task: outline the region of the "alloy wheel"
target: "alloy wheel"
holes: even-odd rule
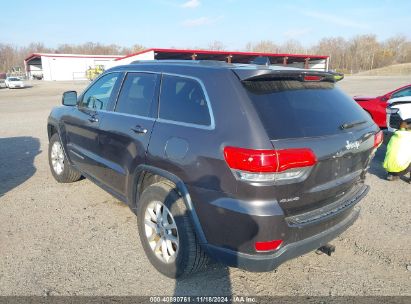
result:
[[[56,174],[59,175],[63,172],[64,168],[64,155],[62,147],[60,143],[61,142],[55,142],[53,143],[51,151],[51,160],[53,169]]]
[[[179,238],[176,223],[169,209],[161,202],[157,201],[154,201],[149,203],[146,209],[144,219],[145,234],[150,247],[158,259],[167,264],[174,262],[178,253],[179,245]]]

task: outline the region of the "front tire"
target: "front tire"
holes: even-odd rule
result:
[[[191,224],[187,209],[181,197],[177,192],[173,185],[166,182],[158,182],[147,187],[143,192],[140,198],[137,213],[139,236],[146,255],[153,266],[160,272],[166,276],[172,278],[176,278],[189,275],[196,272],[202,268],[207,264],[208,258],[202,250],[199,244],[196,236]]]
[[[81,178],[81,173],[71,166],[67,160],[65,155],[63,149],[60,139],[56,132],[50,139],[49,143],[48,156],[50,169],[53,176],[59,183],[69,183],[77,181]]]

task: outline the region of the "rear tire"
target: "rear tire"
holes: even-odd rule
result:
[[[49,143],[48,156],[50,169],[53,176],[57,182],[62,183],[69,183],[77,181],[81,178],[80,172],[71,166],[67,160],[65,155],[63,149],[60,139],[56,132],[50,139]]]
[[[208,258],[201,248],[191,223],[186,206],[181,197],[177,192],[173,184],[163,181],[148,186],[143,192],[138,203],[137,215],[139,236],[146,255],[153,266],[160,272],[166,276],[172,278],[176,278],[189,275],[198,271],[204,267],[208,262]],[[163,249],[163,241],[165,244]]]

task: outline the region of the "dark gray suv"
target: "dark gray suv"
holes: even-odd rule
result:
[[[209,257],[228,265],[254,271],[270,271],[285,261],[321,247],[341,233],[355,221],[360,210],[355,206],[366,194],[369,188],[363,183],[371,160],[382,139],[382,134],[366,112],[336,87],[333,73],[270,66],[238,65],[208,61],[148,61],[112,68],[100,76],[79,97],[73,90],[63,94],[63,106],[53,108],[48,120],[49,160],[52,174],[58,182],[73,182],[84,176],[129,205],[136,214],[141,241],[148,258],[157,270],[170,277],[186,275],[203,267]]]

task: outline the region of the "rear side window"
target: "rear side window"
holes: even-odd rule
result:
[[[267,80],[265,81],[245,81],[244,85],[251,100],[268,134],[271,139],[278,139],[319,136],[336,134],[342,132],[342,124],[363,121],[367,124],[372,122],[364,110],[351,98],[346,95],[332,83],[326,82],[302,82],[295,80],[283,80],[279,81]]]
[[[150,115],[156,88],[157,75],[153,74],[135,73],[128,73],[125,80],[123,85],[117,102],[116,112],[149,117]]]
[[[199,125],[208,126],[211,124],[211,120],[206,98],[201,85],[194,79],[176,76],[164,75],[163,77],[160,98],[160,106],[159,117],[163,119],[168,120]]]

